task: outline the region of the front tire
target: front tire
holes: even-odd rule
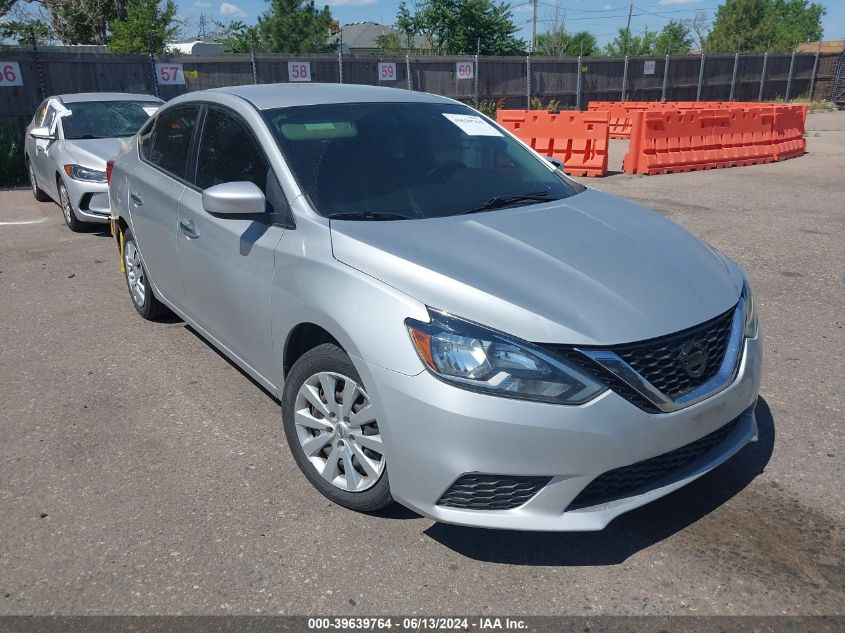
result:
[[[87,223],[78,220],[72,205],[66,186],[60,181],[58,185],[58,189],[60,205],[66,223],[69,229],[74,232],[79,232],[86,228]]]
[[[131,232],[127,230],[124,234],[124,250],[123,254],[126,282],[135,309],[143,318],[153,321],[158,320],[169,312],[168,308],[155,297],[137,245]]]
[[[355,511],[370,512],[382,509],[393,503],[391,495],[381,434],[374,413],[375,409],[349,356],[336,344],[324,344],[310,350],[297,360],[291,369],[284,387],[282,401],[283,426],[289,447],[297,464],[310,483],[322,494],[336,504]]]

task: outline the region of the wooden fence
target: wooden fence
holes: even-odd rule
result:
[[[470,57],[371,57],[327,55],[293,56],[271,54],[207,56],[153,56],[0,48],[0,123],[23,129],[39,103],[47,96],[75,92],[116,91],[155,94],[166,100],[185,92],[228,85],[287,82],[297,78],[318,82],[380,85],[436,93],[469,102],[501,99],[506,108],[524,108],[535,97],[545,104],[554,99],[563,108],[585,109],[589,100],[684,101],[756,101],[808,96],[812,85],[816,96],[835,83],[835,73],[843,66],[838,55],[790,54],[610,58]],[[167,84],[171,74],[167,67],[176,67],[180,84]],[[11,68],[18,81],[2,80],[4,66]]]

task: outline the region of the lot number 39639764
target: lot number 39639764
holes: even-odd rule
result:
[[[23,84],[20,67],[18,62],[10,62],[0,61],[0,86],[4,87],[9,86],[22,86]]]

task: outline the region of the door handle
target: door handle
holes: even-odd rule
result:
[[[179,220],[179,226],[180,230],[190,239],[196,239],[200,236],[198,231],[196,229],[194,222],[190,220]]]
[[[130,198],[133,203],[137,206],[143,206],[143,200],[138,194],[133,192],[134,193],[130,193]]]

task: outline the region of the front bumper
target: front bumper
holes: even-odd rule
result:
[[[647,414],[610,390],[584,406],[571,407],[509,399],[465,391],[443,383],[425,371],[412,377],[363,362],[356,363],[366,383],[381,406],[380,428],[385,444],[392,495],[397,501],[434,520],[461,525],[518,530],[575,531],[601,530],[615,517],[676,490],[724,462],[757,436],[754,408],[759,389],[762,354],[760,337],[745,340],[738,374],[732,384],[714,396],[695,405],[671,413]],[[567,507],[590,482],[603,473],[673,451],[718,430],[736,419],[734,429],[717,445],[660,482],[658,486],[612,502],[566,511]],[[468,473],[552,477],[548,484],[521,506],[506,510],[474,510],[437,505],[442,494],[461,476]]]
[[[67,177],[63,177],[63,181],[67,189],[72,204],[78,218],[84,222],[99,223],[109,223],[110,207],[108,193],[108,184],[80,181]]]

